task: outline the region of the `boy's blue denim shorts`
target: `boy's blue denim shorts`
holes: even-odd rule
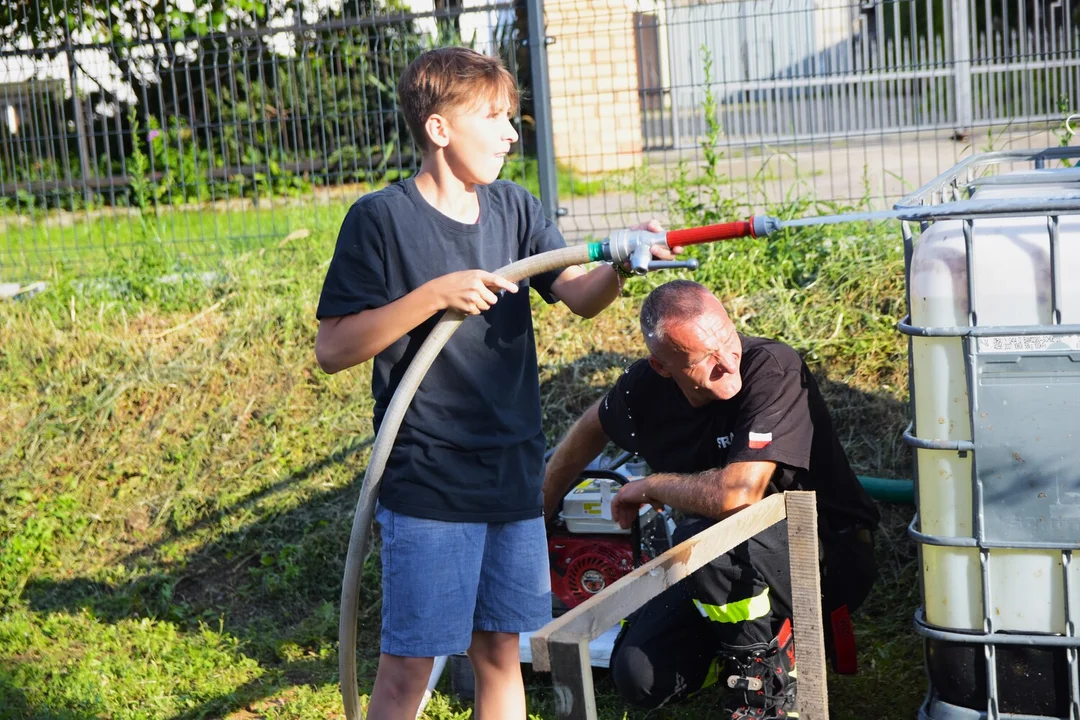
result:
[[[536,631],[551,619],[550,581],[545,525],[542,517],[513,522],[493,523],[447,522],[413,517],[390,511],[379,504],[374,515],[382,530],[382,653],[410,657],[434,657],[467,651],[474,631],[518,633]]]

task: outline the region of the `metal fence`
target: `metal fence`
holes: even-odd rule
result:
[[[630,21],[634,38],[632,64],[603,61],[600,74],[638,92],[623,108],[641,115],[639,146],[622,145],[605,156],[592,145],[557,154],[584,176],[594,176],[613,155],[635,156],[636,180],[649,168],[645,183],[607,183],[604,193],[588,197],[563,194],[564,230],[572,234],[594,232],[629,222],[650,210],[675,223],[685,217],[687,177],[711,165],[710,180],[720,174],[724,197],[744,206],[759,206],[800,197],[835,202],[887,205],[970,154],[991,148],[1052,146],[1072,140],[1063,120],[1080,108],[1080,0],[726,0],[722,2],[640,1],[630,7],[617,3],[581,4],[548,0],[548,11],[576,16],[578,23],[565,23],[548,54],[594,45],[597,31],[605,34],[603,45],[612,46]],[[591,105],[603,90],[580,86],[580,72],[563,89],[553,77],[552,93],[570,105]],[[716,196],[699,187],[701,201]]]
[[[645,112],[645,146],[664,148],[692,145],[705,128],[701,113],[702,91],[707,85],[699,48],[710,47],[714,55],[712,88],[719,97],[719,119],[730,142],[769,142],[820,141],[885,132],[944,130],[1011,123],[1061,121],[1062,99],[1076,98],[1080,83],[1080,24],[1073,24],[1076,9],[1071,1],[1019,3],[1010,15],[1009,3],[959,2],[947,5],[926,0],[906,0],[883,3],[819,3],[814,0],[736,0],[729,2],[668,8],[663,24],[653,21],[654,32],[666,32],[669,51],[665,70],[671,85],[646,88],[644,94],[664,100]]]
[[[296,230],[339,222],[344,207],[357,196],[414,171],[419,161],[397,109],[394,87],[402,67],[426,47],[454,42],[502,56],[527,91],[521,119],[523,143],[505,173],[537,192],[570,239],[601,233],[649,215],[680,223],[694,197],[735,209],[810,196],[822,201],[888,203],[962,158],[986,147],[1045,146],[1069,140],[1062,120],[1080,108],[1080,0],[733,0],[702,2],[651,0],[470,0],[283,0],[271,3],[212,0],[60,0],[0,6],[0,281],[27,277],[55,264],[94,273],[121,261],[157,262],[164,267],[209,254],[278,245]]]
[[[340,221],[345,206],[365,191],[415,171],[419,160],[397,107],[395,84],[400,71],[423,49],[444,43],[463,43],[489,54],[501,53],[516,72],[516,14],[512,3],[407,8],[359,1],[263,3],[168,0],[159,3],[61,1],[50,4],[19,3],[0,11],[0,274],[0,279],[56,262],[92,272],[124,262],[180,263],[204,255],[277,244],[295,230]]]

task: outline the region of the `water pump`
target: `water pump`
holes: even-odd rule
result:
[[[548,546],[553,605],[553,612],[557,614],[578,605],[604,589],[641,564],[655,557],[671,546],[670,532],[673,525],[667,511],[658,512],[646,505],[639,514],[638,522],[628,529],[623,530],[610,514],[610,503],[620,486],[635,478],[631,470],[586,470],[563,499],[557,518],[548,529]]]

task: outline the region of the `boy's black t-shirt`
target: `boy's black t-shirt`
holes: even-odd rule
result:
[[[384,472],[379,499],[389,509],[406,515],[447,521],[504,522],[541,516],[544,439],[541,426],[538,371],[528,287],[532,286],[549,304],[556,301],[550,290],[558,271],[520,281],[518,293],[506,292],[492,308],[478,316],[467,317],[432,364],[406,414]],[[389,304],[435,278],[459,270],[480,269],[492,271],[523,258],[566,246],[557,228],[544,216],[540,202],[522,187],[504,180],[476,188],[481,212],[477,224],[456,223],[426,202],[411,178],[360,198],[349,210],[341,228],[316,312],[319,319],[352,314]],[[442,313],[438,313],[377,355],[373,363],[372,388],[376,431],[406,368]]]
[[[721,468],[733,462],[770,461],[779,464],[773,483],[775,490],[816,490],[819,509],[828,526],[837,531],[859,524],[876,528],[880,514],[849,465],[813,375],[793,348],[777,341],[740,335],[743,349],[741,364],[742,390],[733,398],[693,408],[672,379],[661,376],[644,359],[629,367],[599,405],[599,419],[606,434],[618,446],[641,455],[655,472],[694,473]]]

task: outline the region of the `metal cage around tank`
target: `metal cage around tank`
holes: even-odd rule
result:
[[[1080,719],[1080,671],[1077,621],[1080,617],[1080,576],[1073,556],[1080,547],[1080,318],[1080,313],[1063,312],[1065,284],[1080,288],[1080,278],[1071,278],[1063,260],[1063,243],[1080,243],[1080,169],[1070,167],[1080,148],[992,152],[968,158],[896,204],[896,211],[919,208],[920,216],[902,221],[908,313],[898,327],[907,336],[912,421],[903,437],[915,455],[916,513],[908,532],[919,546],[921,605],[915,616],[916,631],[924,637],[929,688],[919,720]],[[1037,322],[995,324],[989,309],[980,319],[980,302],[996,289],[985,286],[986,256],[993,242],[979,240],[1009,232],[1003,224],[1025,222],[1023,244],[1041,268],[1034,273],[1031,298],[1046,305]],[[960,322],[947,325],[913,322],[913,264],[919,274],[920,241],[955,232],[956,263],[951,268]],[[948,362],[950,352],[958,354],[964,381],[935,380],[929,386],[955,391],[951,398],[933,397],[935,402],[955,403],[960,418],[966,400],[967,428],[942,414],[920,421],[917,399],[927,402],[926,391],[916,391],[925,374],[951,371],[933,365]],[[1031,565],[1030,608],[1005,602],[1023,594],[1019,579]],[[957,516],[935,526],[953,528],[952,532],[935,531],[924,518],[950,512]],[[1004,212],[998,199],[1005,193],[1025,206]],[[970,615],[971,622],[933,622],[935,614],[949,619]],[[1014,270],[1005,266],[995,278],[1009,279]],[[960,603],[970,601],[964,609],[946,608],[949,601]],[[1045,221],[1044,236],[1030,231]],[[1044,567],[1059,575],[1042,578]],[[938,482],[954,484],[941,493]],[[970,489],[970,514],[964,503]],[[915,307],[930,300],[920,295]]]

